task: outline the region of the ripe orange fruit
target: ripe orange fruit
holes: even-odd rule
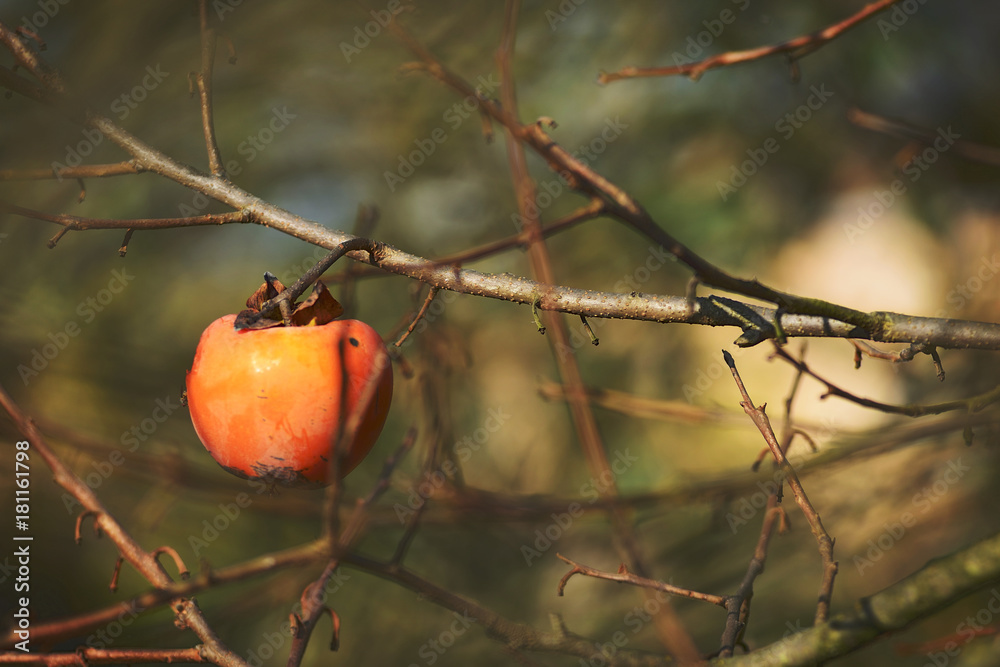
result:
[[[353,441],[345,443],[339,474],[344,477],[369,453],[382,429],[390,406],[393,382],[391,365],[380,336],[369,325],[357,320],[332,320],[327,324],[234,330],[235,315],[227,315],[213,322],[202,334],[192,366],[186,378],[188,404],[194,428],[207,450],[222,467],[237,476],[290,486],[311,487],[328,484],[329,459],[349,417],[356,410],[364,411]],[[375,384],[367,406],[359,405],[369,381]]]

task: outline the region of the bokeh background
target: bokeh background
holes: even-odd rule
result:
[[[1000,146],[999,13],[991,2],[906,2],[799,61],[797,81],[782,56],[706,73],[700,80],[651,78],[596,85],[597,73],[773,43],[824,27],[862,8],[862,2],[807,5],[763,0],[611,3],[525,2],[514,61],[522,119],[552,117],[554,139],[571,150],[590,146],[589,165],[635,196],[664,228],[720,267],[783,289],[861,309],[994,321],[1000,318],[998,166],[970,161],[947,149],[916,170],[908,142],[859,128],[847,119],[854,107],[987,145]],[[313,539],[318,533],[321,492],[261,493],[215,466],[178,403],[200,332],[215,318],[240,309],[267,269],[290,281],[323,255],[319,249],[271,230],[247,225],[136,232],[123,259],[119,231],[73,232],[48,249],[52,224],[3,214],[0,218],[0,383],[35,417],[58,451],[144,546],[173,545],[193,569],[201,560],[216,568]],[[350,230],[362,203],[382,211],[372,236],[423,257],[438,257],[514,233],[516,207],[502,140],[486,143],[477,114],[462,112],[458,95],[429,77],[400,71],[412,56],[374,20],[387,4],[217,1],[211,5],[238,59],[221,39],[214,86],[218,142],[239,187],[331,228]],[[652,627],[631,625],[637,591],[577,577],[559,598],[555,586],[566,569],[554,553],[613,571],[618,565],[606,517],[589,502],[593,486],[564,403],[539,392],[559,379],[547,339],[538,335],[525,306],[442,293],[421,332],[401,348],[412,375],[397,364],[395,406],[371,458],[347,479],[348,500],[365,494],[409,426],[421,433],[359,549],[376,558],[389,558],[402,532],[398,511],[419,483],[427,452],[475,441],[456,484],[500,494],[507,509],[433,498],[406,561],[418,574],[517,620],[548,627],[548,613],[562,613],[570,630],[604,642],[623,629],[632,649],[659,650]],[[719,349],[733,350],[755,402],[768,404],[777,423],[794,374],[761,349],[734,349],[737,331],[618,321],[593,322],[602,343],[593,348],[575,318],[569,320],[586,384],[687,409],[682,417],[594,408],[609,454],[635,457],[616,482],[636,502],[636,528],[655,577],[718,595],[736,590],[761,525],[760,488],[774,472],[749,470],[763,442],[741,411]],[[970,448],[955,417],[900,420],[821,396],[821,385],[803,380],[794,414],[820,445],[817,455],[796,444],[807,490],[836,541],[835,612],[997,529],[997,412],[987,412]],[[188,74],[200,66],[195,2],[68,2],[0,1],[2,21],[35,28],[75,92],[150,145],[200,169],[207,169],[197,99],[189,96]],[[307,664],[508,664],[514,659],[475,626],[440,653],[429,644],[451,628],[453,616],[393,584],[347,568],[330,601],[343,620],[340,652],[328,653],[322,627],[312,642]],[[107,606],[147,587],[126,567],[117,594],[107,591],[116,550],[104,539],[72,544],[74,509],[36,458],[33,476],[33,609],[39,622]],[[926,356],[907,366],[867,360],[858,371],[845,341],[811,341],[809,363],[845,388],[886,402],[938,402],[983,392],[997,383],[996,353],[945,351],[946,383],[939,383]],[[609,291],[683,294],[688,274],[672,262],[644,271],[657,249],[619,223],[600,218],[549,239],[559,283]],[[75,182],[0,182],[3,201],[48,212],[108,218],[164,217],[226,210],[152,174],[88,180],[83,202]],[[219,635],[243,656],[281,665],[287,654],[286,618],[318,567],[270,575],[198,595],[198,600]],[[758,579],[746,642],[756,648],[812,623],[820,560],[801,512],[789,505],[793,531],[773,541],[765,575]],[[402,15],[403,24],[451,69],[496,96],[495,51],[502,23],[502,3],[418,2]],[[0,100],[0,169],[47,168],[85,150],[84,163],[117,162],[124,154],[16,94]],[[389,338],[422,301],[421,286],[398,276],[359,280],[351,310]],[[925,664],[927,655],[899,656],[893,645],[947,635],[986,606],[994,590],[984,590],[895,638],[841,660],[839,664]],[[176,631],[168,609],[141,614],[109,646],[190,646],[194,636]],[[680,600],[675,604],[703,651],[715,650],[725,617],[719,609]],[[583,203],[532,157],[531,171],[553,196],[542,217],[553,221]],[[589,510],[528,564],[524,552],[574,499]],[[478,270],[529,275],[524,253],[516,250],[468,265]],[[387,178],[439,129],[445,138],[400,182]],[[984,664],[993,649],[990,637],[964,646],[952,664]],[[3,515],[11,515],[12,454],[0,458]],[[253,501],[228,523],[219,514],[243,492]],[[45,345],[60,347],[36,374],[25,371]],[[778,147],[760,167],[741,167],[768,142]],[[879,196],[895,182],[906,189],[878,214]],[[0,609],[12,598],[12,580],[0,571]],[[898,538],[888,529],[908,513],[917,521]],[[11,452],[17,433],[4,421],[2,452]],[[535,656],[544,664],[577,664],[575,657]],[[732,192],[724,191],[739,169],[753,172]],[[125,462],[107,471],[116,450]]]

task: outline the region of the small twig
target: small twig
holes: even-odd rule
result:
[[[151,552],[152,556],[158,561],[159,554],[166,554],[171,557],[178,571],[178,573],[182,580],[186,580],[190,577],[190,573],[177,551],[169,546],[161,546]]]
[[[93,529],[96,537],[100,538],[101,532],[97,519],[99,515],[95,511],[89,510],[85,510],[78,515],[75,525],[74,534],[75,543],[78,545],[82,543],[81,529],[82,523],[86,517],[90,516],[94,517]]]
[[[120,219],[87,218],[64,214],[49,214],[0,201],[0,212],[4,212],[54,223],[64,226],[63,234],[70,230],[79,231],[97,229],[128,229],[132,228],[153,229],[163,229],[180,227],[216,225],[252,222],[250,212],[245,210],[219,214],[209,214],[197,216],[174,218]]]
[[[420,309],[405,331],[398,340],[394,343],[394,347],[399,348],[414,330],[417,324],[426,312],[439,290],[437,287],[431,287]]]
[[[120,665],[154,663],[204,663],[211,662],[201,652],[199,648],[177,649],[107,649],[82,646],[73,652],[27,653],[15,651],[0,651],[0,664],[11,664],[26,667],[88,667],[101,664]]]
[[[145,173],[149,169],[139,166],[133,159],[121,162],[107,164],[83,165],[58,169],[14,169],[0,170],[0,181],[38,180],[59,179],[78,179],[108,177],[130,174]]]
[[[923,343],[912,343],[907,347],[897,351],[883,351],[864,340],[848,339],[855,348],[855,368],[860,368],[862,354],[875,358],[886,360],[896,363],[908,362],[913,360],[918,354],[922,353],[931,356],[938,379],[944,382],[945,372],[939,354],[936,347]]]
[[[212,98],[212,83],[216,46],[216,33],[214,28],[209,25],[208,10],[208,0],[199,0],[199,17],[201,40],[201,70],[195,74],[195,79],[199,96],[204,138],[207,150],[211,175],[225,179],[226,173],[217,141],[214,126],[214,118]]]
[[[950,411],[959,410],[966,410],[971,413],[975,413],[1000,400],[1000,385],[989,391],[979,395],[963,399],[928,405],[892,405],[857,396],[835,385],[812,370],[803,362],[795,359],[776,346],[775,355],[825,385],[826,391],[823,397],[830,396],[836,396],[860,405],[887,413],[916,417],[939,414]]]
[[[588,333],[592,344],[595,346],[599,345],[599,339],[598,339],[585,316],[581,314],[580,317],[582,323],[584,327]]]
[[[818,49],[875,14],[887,9],[900,0],[880,0],[869,4],[850,17],[818,31],[773,45],[746,50],[722,53],[699,61],[668,67],[627,67],[612,73],[601,72],[598,77],[598,82],[604,84],[623,79],[642,77],[663,77],[677,75],[685,75],[695,81],[707,70],[756,60],[777,54],[786,54],[792,66],[796,60]],[[797,75],[793,69],[793,78]]]
[[[703,601],[724,608],[726,603],[726,597],[703,593],[678,587],[659,581],[635,575],[627,571],[620,570],[616,574],[599,570],[578,563],[558,553],[556,557],[573,567],[560,581],[557,590],[559,596],[563,596],[566,584],[571,577],[578,574],[591,577],[608,580],[663,592],[672,595]]]
[[[539,334],[545,334],[546,330],[546,326],[543,323],[539,313],[540,297],[531,302],[531,307],[532,317]]]
[[[729,367],[743,399],[740,404],[762,434],[792,491],[797,503],[805,516],[817,541],[824,568],[815,618],[817,624],[828,620],[834,580],[838,569],[838,563],[833,560],[834,541],[823,526],[821,518],[809,500],[795,470],[788,461],[778,442],[765,411],[765,406],[756,407],[746,390],[731,354],[724,350],[723,355],[726,363]],[[789,355],[776,346],[779,353]]]
[[[377,264],[385,250],[385,246],[381,242],[359,237],[354,237],[339,244],[327,255],[311,268],[307,272],[288,288],[273,298],[261,305],[255,317],[259,319],[269,316],[277,311],[281,311],[282,304],[289,305],[293,303],[340,258],[351,252],[362,250],[368,252],[368,263]]]
[[[917,126],[904,121],[866,112],[856,108],[848,109],[847,116],[849,121],[860,127],[924,145],[931,146],[939,137],[939,130]],[[1000,164],[1000,148],[973,142],[955,137],[948,149],[949,154],[954,153],[970,160],[995,166]]]
[[[768,496],[765,513],[758,542],[744,578],[735,594],[726,598],[727,619],[721,642],[719,657],[730,657],[736,645],[741,639],[746,629],[749,619],[751,601],[753,596],[753,585],[756,578],[763,573],[769,545],[777,525],[778,533],[783,532],[787,519],[784,509],[779,505],[779,496],[773,493]]]
[[[124,557],[119,556],[116,561],[111,580],[109,585],[109,589],[113,592],[117,591],[118,585],[118,581],[123,563],[124,563]]]
[[[121,257],[125,256],[127,252],[128,243],[129,243],[134,232],[134,228],[127,228],[125,235],[119,249],[119,253]]]
[[[322,602],[322,592],[338,567],[340,562],[336,559],[332,559],[328,563],[320,577],[305,588],[300,599],[302,611],[300,615],[292,614],[292,621],[293,635],[287,663],[287,667],[299,667],[303,658],[313,631],[324,614],[329,613],[334,620],[334,634],[331,643],[331,650],[335,650],[339,645],[339,619],[333,611]]]

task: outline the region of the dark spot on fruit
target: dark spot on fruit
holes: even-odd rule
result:
[[[357,347],[359,346],[359,342],[356,338],[352,337],[348,339],[350,340],[349,341],[352,346]]]

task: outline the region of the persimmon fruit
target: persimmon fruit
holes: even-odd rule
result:
[[[338,442],[343,441],[349,416],[355,411],[363,411],[353,438],[343,444],[339,470],[341,478],[355,468],[372,448],[383,427],[392,400],[392,368],[383,341],[374,329],[360,320],[332,320],[323,324],[310,323],[304,326],[279,326],[242,330],[234,327],[238,316],[232,313],[216,320],[202,333],[192,366],[186,377],[188,407],[196,433],[213,458],[226,470],[238,476],[287,486],[316,487],[329,483],[330,459]]]

